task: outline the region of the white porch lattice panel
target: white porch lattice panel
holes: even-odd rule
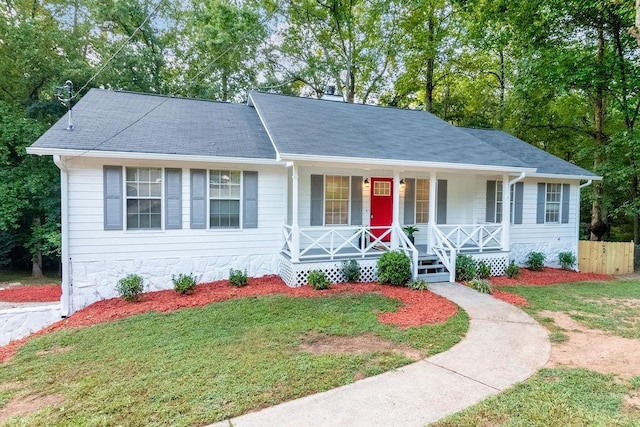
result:
[[[483,253],[475,253],[469,254],[477,263],[481,261],[490,266],[491,270],[491,276],[503,276],[507,267],[509,263],[509,252],[487,252]]]
[[[344,281],[342,271],[342,265],[341,261],[310,262],[296,263],[292,262],[284,256],[280,256],[279,263],[279,270],[278,274],[289,287],[298,287],[308,283],[308,275],[310,271],[315,270],[323,271],[331,283],[339,283]],[[369,282],[377,280],[377,268],[376,266],[377,260],[368,260],[356,259],[360,267],[361,271],[360,282]]]

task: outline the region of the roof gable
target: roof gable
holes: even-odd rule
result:
[[[79,150],[167,154],[275,159],[275,152],[253,108],[240,104],[235,104],[95,89],[91,89],[73,108],[74,130],[66,131],[67,121],[66,116],[56,123],[35,142],[31,147]]]

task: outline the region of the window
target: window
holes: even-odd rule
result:
[[[209,170],[209,226],[212,228],[240,228],[240,223],[241,178],[241,171],[223,170]]]
[[[428,223],[429,219],[429,203],[430,181],[427,179],[416,179],[416,216],[415,223]]]
[[[560,214],[562,198],[562,185],[554,183],[548,183],[546,186],[545,223],[560,223]]]
[[[127,221],[127,229],[160,229],[162,221],[162,168],[155,168],[126,167],[126,199]]]
[[[501,223],[502,221],[503,192],[503,181],[495,181],[495,197],[493,198],[494,202],[494,215],[495,223]],[[515,210],[515,185],[510,185],[510,204],[509,208],[510,214],[510,223],[514,224]]]
[[[349,196],[350,188],[349,184],[350,178],[347,176],[325,176],[325,224],[330,225],[349,225]]]

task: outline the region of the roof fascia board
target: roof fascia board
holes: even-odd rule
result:
[[[247,105],[253,106],[264,129],[267,134],[272,145],[276,153],[276,159],[281,160],[280,153],[275,143],[269,128],[266,122],[263,118],[260,109],[254,100],[250,92],[248,95]]]
[[[253,158],[224,157],[214,156],[203,156],[172,154],[146,153],[138,152],[126,152],[81,150],[60,149],[36,147],[26,147],[27,154],[44,155],[57,155],[64,156],[71,159],[80,157],[93,158],[107,158],[155,160],[161,160],[216,163],[227,163],[240,164],[245,163],[269,165],[283,165],[284,163],[275,159]]]
[[[600,181],[603,179],[601,176],[593,175],[589,176],[585,175],[576,175],[560,174],[538,173],[534,173],[527,175],[527,178],[557,179],[572,180],[589,180]]]
[[[494,172],[498,172],[502,173],[507,172],[519,173],[524,172],[528,173],[533,173],[537,170],[533,168],[502,166],[454,163],[410,161],[405,160],[358,158],[350,157],[338,157],[307,155],[299,155],[282,153],[279,158],[282,160],[308,162],[319,162],[341,164],[360,164],[364,166],[381,166],[397,168],[426,168],[442,170],[461,170]]]

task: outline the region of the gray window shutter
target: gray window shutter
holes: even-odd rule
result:
[[[182,169],[171,169],[167,168],[165,171],[165,229],[182,229]]]
[[[446,224],[447,222],[446,216],[447,212],[447,180],[437,180],[437,201],[436,224]]]
[[[246,171],[243,174],[243,228],[258,228],[258,172]]]
[[[191,169],[190,173],[191,175],[190,192],[191,196],[190,207],[191,214],[190,217],[190,227],[193,229],[202,229],[206,228],[207,222],[206,214],[207,210],[206,202],[207,192],[207,178],[206,170],[198,169]]]
[[[310,193],[311,197],[310,212],[310,225],[314,226],[323,225],[324,203],[324,175],[311,175],[311,188]]]
[[[488,180],[486,183],[486,222],[494,223],[496,219],[495,217],[496,189],[496,181]]]
[[[404,224],[408,225],[415,224],[415,194],[416,190],[415,179],[409,178],[405,180],[404,205]]]
[[[562,196],[561,219],[561,223],[569,223],[569,216],[570,194],[570,184],[563,184],[562,189]]]
[[[523,190],[524,182],[518,182],[515,184],[514,195],[514,205],[515,203],[514,210],[515,210],[514,215],[513,224],[523,224]]]
[[[546,183],[538,183],[537,188],[538,188],[537,195],[537,224],[541,224],[545,223],[545,213],[546,191]]]
[[[351,225],[362,225],[362,196],[363,176],[351,176]]]
[[[103,170],[104,180],[103,186],[104,186],[103,194],[104,198],[104,230],[123,230],[123,178],[121,166],[104,166]]]

